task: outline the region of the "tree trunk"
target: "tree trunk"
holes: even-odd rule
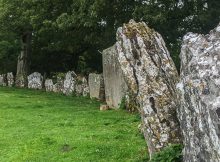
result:
[[[31,47],[32,33],[33,32],[28,31],[23,34],[21,38],[21,45],[22,47],[20,55],[18,57],[17,67],[16,84],[17,87],[27,87],[27,77],[29,72],[30,64]]]

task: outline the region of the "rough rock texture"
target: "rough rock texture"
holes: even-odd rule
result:
[[[75,90],[76,76],[77,78],[77,76],[74,71],[70,71],[66,73],[64,81],[63,93],[67,95],[71,95]]]
[[[0,74],[0,86],[7,86],[7,78],[6,74],[2,74],[1,76]]]
[[[103,76],[102,74],[98,74],[92,73],[90,74],[89,75],[89,86],[90,94],[90,98],[94,98],[98,99],[102,101],[104,101],[105,97],[105,93],[104,84]]]
[[[180,98],[181,102],[181,106],[178,111],[178,114],[184,138],[184,143],[185,147],[184,152],[184,161],[191,162],[220,162],[220,90],[220,23],[217,28],[211,31],[209,35],[204,35],[189,33],[184,37],[182,46],[181,55],[181,80],[177,87],[180,91],[181,96]]]
[[[117,30],[117,39],[116,48],[119,62],[121,66],[127,84],[129,88],[136,96],[137,101],[140,107],[140,111],[141,113],[145,138],[147,142],[150,155],[168,145],[171,143],[180,143],[180,131],[176,113],[178,105],[176,102],[176,84],[178,80],[178,73],[162,38],[160,34],[151,29],[143,22],[137,23],[132,20],[132,21]]]
[[[127,90],[127,86],[124,80],[123,74],[119,63],[118,60],[116,51],[116,47],[115,45],[103,51],[102,55],[103,59],[103,73],[105,89],[105,95],[106,101],[109,107],[114,108],[119,108],[120,105],[123,98],[124,97],[125,97]]]
[[[100,111],[105,111],[109,110],[109,106],[107,105],[100,105]]]
[[[45,82],[45,86],[46,92],[52,92],[53,90],[53,80],[51,79],[46,79]]]
[[[28,76],[28,88],[35,89],[42,89],[43,85],[43,77],[40,73],[36,72],[33,73]]]
[[[89,88],[88,83],[85,77],[79,76],[78,76],[76,80],[76,84],[75,89],[76,94],[79,95],[88,96],[89,94]]]
[[[57,76],[57,80],[56,84],[53,85],[53,92],[58,93],[62,93],[64,88],[64,79],[61,77]]]
[[[12,72],[8,73],[7,74],[7,85],[10,87],[14,86],[14,81],[15,83],[14,78],[14,76]]]

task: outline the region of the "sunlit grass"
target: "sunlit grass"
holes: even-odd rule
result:
[[[55,162],[102,161],[111,162],[119,161],[123,162],[130,161],[143,161],[147,159],[146,146],[144,139],[137,129],[140,120],[137,114],[133,115],[121,110],[115,111],[115,110],[100,112],[99,107],[100,103],[96,101],[81,97],[69,97],[57,94],[49,94],[45,92],[19,89],[0,88],[0,162]]]

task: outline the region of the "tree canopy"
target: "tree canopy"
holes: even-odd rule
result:
[[[115,34],[118,27],[132,19],[139,21],[144,21],[151,27],[161,33],[164,38],[174,60],[177,66],[179,66],[179,56],[181,40],[183,35],[190,31],[193,32],[206,33],[220,22],[220,3],[216,0],[119,0],[113,0],[109,1],[103,0],[46,0],[0,0],[0,66],[1,72],[16,71],[17,58],[21,49],[21,36],[29,30],[32,34],[32,39],[31,44],[32,48],[31,61],[31,71],[45,72],[49,75],[53,72],[61,72],[70,70],[74,70],[80,73],[88,73],[92,71],[102,72],[102,63],[100,51],[112,45],[115,41]]]

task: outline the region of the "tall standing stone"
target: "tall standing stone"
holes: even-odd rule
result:
[[[211,31],[209,35],[203,35],[199,34],[189,33],[184,37],[181,52],[181,80],[177,87],[179,88],[181,96],[180,98],[181,102],[181,106],[178,110],[178,114],[180,122],[182,133],[183,131],[185,149],[184,147],[184,161],[189,162],[220,162],[220,90],[220,23],[217,28]]]
[[[71,95],[75,90],[76,78],[77,76],[74,71],[70,71],[68,72],[67,72],[65,76],[64,83],[63,93],[67,95]]]
[[[127,86],[124,79],[120,64],[119,64],[116,51],[116,47],[115,45],[103,51],[102,55],[103,59],[103,73],[105,89],[105,95],[106,101],[109,107],[114,108],[119,108],[120,105],[122,101],[123,97],[125,97],[127,90]]]
[[[140,108],[145,138],[147,142],[150,155],[173,143],[180,143],[180,131],[178,122],[176,112],[178,106],[176,92],[176,84],[178,80],[178,74],[174,64],[167,49],[164,41],[160,34],[151,29],[143,22],[137,23],[132,20],[128,23],[118,29],[117,34],[117,39],[116,48],[119,62],[126,82],[129,88],[135,96]]]
[[[95,98],[100,100],[103,101],[105,100],[105,94],[104,83],[103,76],[102,74],[98,74],[93,73],[89,74],[89,86],[90,94],[90,98]]]
[[[36,72],[33,73],[28,76],[28,88],[33,89],[42,89],[43,85],[43,77],[40,73]]]
[[[14,78],[14,76],[12,72],[8,73],[7,74],[7,85],[10,87],[14,86],[14,81],[15,83]]]

